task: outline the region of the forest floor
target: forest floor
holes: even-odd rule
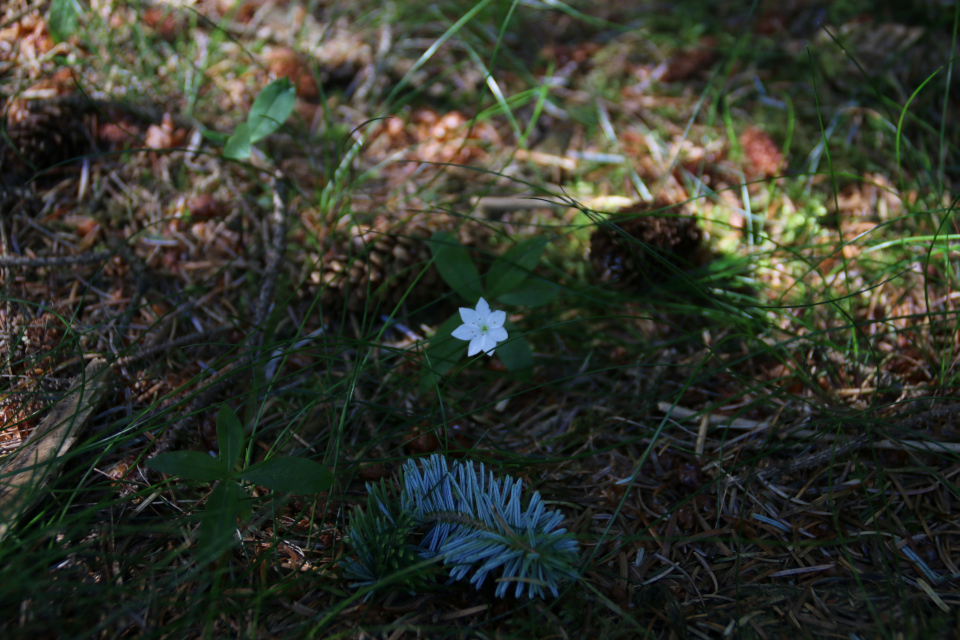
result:
[[[0,282],[0,627],[4,637],[751,638],[949,638],[960,625],[960,226],[957,222],[960,98],[953,68],[960,5],[921,1],[898,11],[876,2],[503,2],[11,0],[0,11]],[[449,580],[443,561],[402,563],[376,545],[427,543],[382,530],[362,545],[360,507],[379,528],[374,485],[389,493],[436,453],[455,464],[523,483],[526,496],[557,512],[577,551],[554,575],[500,566],[481,585]],[[490,357],[450,335],[481,295],[505,315],[507,337]],[[534,565],[550,555],[514,535],[516,550]]]

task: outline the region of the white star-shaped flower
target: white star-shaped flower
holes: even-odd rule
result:
[[[492,312],[487,302],[481,297],[478,302],[476,310],[461,307],[459,311],[464,324],[459,327],[452,333],[453,337],[463,340],[469,341],[468,356],[473,356],[482,351],[489,355],[493,355],[497,343],[507,339],[508,333],[503,327],[507,314],[501,310]]]

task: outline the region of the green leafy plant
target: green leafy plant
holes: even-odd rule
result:
[[[59,43],[67,39],[75,32],[78,25],[81,10],[76,0],[52,0],[49,11],[48,24],[51,36],[55,42]]]
[[[281,127],[293,111],[296,99],[296,89],[288,78],[281,78],[272,82],[260,91],[251,108],[246,121],[238,125],[233,134],[229,135],[208,131],[203,132],[206,137],[224,145],[224,157],[235,160],[245,160],[250,158],[253,145],[274,132]]]
[[[425,580],[425,572],[416,570],[423,561],[439,562],[450,570],[450,582],[467,579],[479,589],[488,577],[498,574],[495,595],[503,598],[515,584],[514,596],[532,598],[549,592],[557,597],[559,581],[577,578],[578,544],[573,534],[560,527],[564,515],[558,511],[547,511],[538,492],[534,492],[526,507],[522,509],[523,483],[510,477],[496,479],[492,472],[486,475],[482,463],[477,470],[470,461],[454,461],[451,467],[443,456],[434,454],[419,466],[411,459],[403,466],[399,499],[393,498],[385,485],[368,484],[367,510],[357,509],[352,515],[346,538],[357,557],[344,559],[345,575],[355,581],[352,586],[375,586],[390,577],[399,575],[400,580],[389,580],[412,589]]]
[[[468,251],[452,233],[441,231],[431,236],[430,245],[438,271],[450,287],[472,306],[482,297],[506,305],[531,308],[551,302],[557,297],[558,289],[556,285],[532,273],[550,241],[543,236],[524,240],[497,257],[483,279]],[[453,316],[441,325],[425,351],[431,368],[424,375],[424,383],[432,384],[449,371],[462,356],[463,344],[451,336],[462,323],[460,316]],[[512,336],[509,340],[497,346],[497,352],[508,370],[522,376],[529,376],[533,366],[533,355],[528,341],[521,335],[514,335],[520,330],[508,319],[503,326]]]
[[[241,462],[245,438],[241,420],[230,407],[225,404],[220,407],[217,419],[218,458],[214,458],[204,453],[192,451],[163,452],[147,462],[148,467],[167,474],[201,482],[218,482],[208,498],[201,522],[197,543],[198,557],[202,560],[213,560],[231,545],[238,518],[249,518],[251,514],[251,502],[240,482],[247,482],[257,484],[277,492],[308,494],[329,490],[333,483],[333,475],[317,462],[302,457],[274,456],[256,464],[243,468]]]

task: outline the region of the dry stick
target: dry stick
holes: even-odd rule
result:
[[[282,182],[282,175],[278,170],[270,181],[274,206],[272,220],[274,228],[272,238],[268,236],[265,275],[260,291],[254,317],[254,329],[246,341],[248,352],[219,371],[212,380],[185,408],[183,417],[168,428],[164,432],[154,443],[153,450],[149,457],[153,457],[168,450],[174,442],[178,434],[193,422],[195,414],[210,406],[229,377],[227,374],[251,361],[262,336],[262,329],[275,293],[275,284],[283,260],[287,225],[287,207],[285,197],[285,186]]]
[[[114,363],[113,367],[122,367],[145,360],[179,347],[199,343],[229,330],[229,327],[224,326],[197,332],[144,349],[138,353],[120,358]]]
[[[0,256],[0,266],[5,267],[50,267],[92,263],[106,260],[115,255],[114,251],[105,252],[85,253],[74,256],[46,257],[34,258],[14,257]]]

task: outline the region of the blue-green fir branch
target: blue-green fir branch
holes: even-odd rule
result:
[[[422,562],[417,548],[409,544],[417,525],[411,513],[400,512],[395,515],[392,506],[396,501],[391,499],[386,485],[381,481],[381,485],[368,483],[368,502],[366,511],[358,507],[351,513],[349,525],[349,539],[352,546],[358,550],[358,559],[344,558],[343,563],[346,574],[354,581],[350,586],[359,587],[375,585],[383,581],[389,576],[402,573],[407,577],[393,583],[408,590],[415,590],[424,584],[426,576],[422,571],[415,571],[411,568]]]
[[[390,497],[385,485],[367,484],[369,495],[366,511],[358,509],[351,516],[347,539],[358,557],[345,561],[345,574],[355,581],[352,586],[366,586],[424,560],[438,560],[450,569],[450,582],[467,579],[479,589],[490,575],[499,583],[495,592],[497,597],[504,597],[513,583],[515,596],[542,597],[547,589],[556,597],[560,580],[577,578],[578,545],[573,535],[560,527],[563,517],[562,512],[546,510],[538,492],[534,492],[526,508],[522,506],[523,482],[509,477],[500,480],[467,462],[454,461],[451,469],[443,455],[433,455],[418,467],[416,461],[409,461],[403,466],[399,501]],[[416,587],[408,581],[407,588]]]

